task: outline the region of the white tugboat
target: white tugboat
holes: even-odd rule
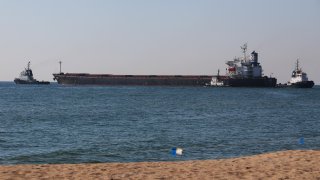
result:
[[[299,66],[299,60],[297,60],[295,69],[294,70],[292,73],[292,75],[290,81],[288,82],[288,86],[298,88],[312,88],[314,86],[314,82],[313,81],[309,81],[306,73],[302,71],[302,70]]]
[[[34,79],[32,70],[30,68],[30,62],[28,62],[28,65],[26,69],[20,73],[20,77],[19,78],[15,78],[14,81],[17,84],[43,84],[47,85],[51,83],[47,81],[38,81],[35,79]]]
[[[209,87],[221,87],[225,86],[223,82],[223,79],[225,79],[225,76],[220,76],[220,70],[218,70],[218,74],[215,76],[213,76],[210,82],[211,83],[209,83],[204,86]]]

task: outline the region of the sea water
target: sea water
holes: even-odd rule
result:
[[[156,87],[134,86],[62,86],[57,84],[47,85],[16,85],[12,83],[1,82],[0,87],[0,164],[51,163],[72,163],[117,162],[162,161],[216,159],[234,157],[286,150],[305,149],[320,149],[320,86],[309,89],[273,88],[216,88],[194,87]],[[175,157],[170,153],[172,148],[183,148],[183,154]]]

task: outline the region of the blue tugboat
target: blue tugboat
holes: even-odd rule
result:
[[[38,81],[35,79],[34,79],[32,70],[30,68],[30,62],[28,62],[28,65],[26,69],[20,73],[20,77],[19,78],[15,78],[14,81],[17,84],[35,84],[48,85],[51,83],[47,81]]]

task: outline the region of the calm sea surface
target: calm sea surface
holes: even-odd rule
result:
[[[0,82],[0,164],[49,163],[119,162],[148,161],[166,161],[225,158],[283,150],[304,149],[320,149],[320,87],[309,89],[267,88],[215,88],[193,87],[142,87],[120,86],[103,87],[85,86],[62,86],[55,84],[48,86],[16,85],[12,83]],[[172,156],[170,152],[173,147],[180,147],[184,150],[182,156]]]

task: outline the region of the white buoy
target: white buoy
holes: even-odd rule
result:
[[[182,155],[183,149],[181,148],[177,148],[176,151],[177,156],[178,155]]]

